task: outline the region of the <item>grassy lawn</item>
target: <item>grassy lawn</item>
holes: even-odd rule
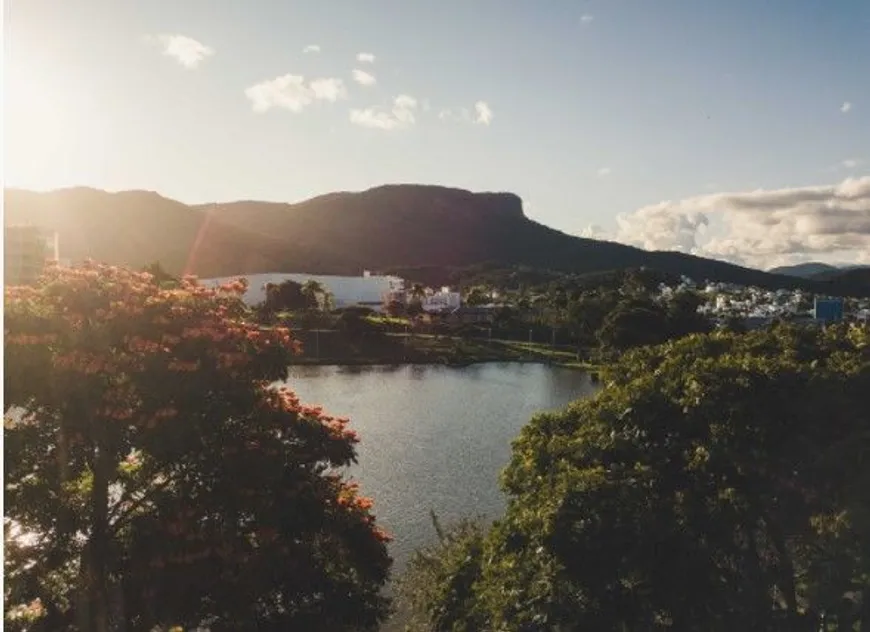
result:
[[[338,332],[323,332],[315,345],[313,340],[306,340],[303,344],[303,355],[298,358],[298,364],[400,364],[404,363],[437,364],[468,364],[480,362],[540,362],[584,370],[595,370],[594,366],[579,360],[575,352],[555,348],[547,344],[420,334],[407,335],[398,333],[378,334],[354,337]],[[320,349],[319,356],[315,350]]]

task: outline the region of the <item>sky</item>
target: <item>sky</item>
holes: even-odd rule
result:
[[[292,202],[332,191],[360,190],[387,183],[421,183],[517,193],[528,217],[568,233],[624,242],[651,249],[680,250],[760,267],[811,260],[839,263],[870,263],[870,1],[864,0],[414,0],[8,0],[4,1],[3,122],[5,186],[44,190],[71,186],[152,190],[187,203],[251,199]]]

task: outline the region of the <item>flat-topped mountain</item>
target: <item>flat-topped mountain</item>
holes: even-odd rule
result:
[[[510,193],[478,193],[437,186],[411,185],[386,185],[359,192],[332,193],[294,204],[246,201],[189,206],[147,191],[106,192],[81,188],[40,193],[18,190],[5,190],[6,223],[32,222],[59,230],[62,257],[77,260],[90,257],[111,263],[138,266],[159,260],[172,273],[190,272],[203,277],[263,272],[303,272],[327,274],[360,274],[363,269],[462,267],[485,262],[581,273],[643,266],[694,278],[772,287],[819,287],[818,282],[778,275],[676,252],[651,252],[621,244],[571,236],[525,217],[520,197]]]

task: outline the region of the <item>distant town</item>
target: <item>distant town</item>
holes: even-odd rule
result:
[[[440,287],[425,287],[394,275],[379,274],[366,270],[357,276],[327,275],[300,273],[260,273],[199,280],[206,286],[217,287],[237,278],[245,278],[248,287],[243,299],[251,308],[266,302],[268,288],[291,282],[302,285],[313,281],[329,295],[331,308],[340,310],[352,307],[369,309],[377,313],[388,311],[391,304],[400,306],[419,305],[421,316],[435,317],[448,315],[458,322],[485,324],[495,321],[499,312],[507,308],[522,308],[517,293],[494,287],[476,286],[472,288]],[[842,321],[867,322],[870,318],[870,298],[815,296],[805,291],[785,289],[772,290],[719,282],[700,282],[684,276],[676,284],[659,283],[652,300],[665,301],[680,293],[691,292],[702,298],[697,311],[719,325],[737,321],[748,330],[764,327],[777,319],[809,324]],[[46,261],[54,261],[61,265],[71,265],[71,261],[63,256],[57,232],[37,226],[15,225],[5,227],[5,280],[7,285],[33,283],[39,275]],[[530,312],[541,312],[533,306],[541,302],[533,296],[527,301]]]

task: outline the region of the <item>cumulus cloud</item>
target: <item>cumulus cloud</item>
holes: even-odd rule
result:
[[[370,86],[375,84],[376,80],[375,76],[369,73],[359,69],[354,69],[352,72],[354,81],[364,86]]]
[[[607,176],[611,175],[612,171],[610,167],[601,167],[596,171],[596,175],[601,178],[607,177]]]
[[[447,121],[452,121],[471,124],[490,125],[494,117],[494,113],[487,102],[481,100],[476,102],[472,108],[465,107],[441,108],[437,115],[440,120]]]
[[[414,124],[416,120],[415,113],[418,107],[418,102],[414,97],[402,94],[396,97],[390,110],[379,109],[373,107],[362,109],[351,109],[350,114],[350,119],[353,124],[374,129],[391,130],[406,128]]]
[[[594,17],[590,14],[583,14],[580,19],[581,23],[586,24],[587,24],[593,21]]]
[[[195,69],[207,58],[215,54],[214,49],[192,38],[177,34],[161,34],[151,37],[147,37],[146,40],[155,43],[161,48],[164,55],[174,58],[180,64],[188,69]]]
[[[255,112],[262,113],[274,108],[279,109],[285,109],[298,113],[316,100],[322,100],[334,102],[347,96],[346,89],[341,79],[333,78],[321,78],[306,82],[305,78],[300,75],[286,74],[248,87],[245,92]]]
[[[475,123],[489,126],[493,118],[493,112],[487,102],[481,100],[476,102],[474,106],[476,116],[475,117]]]
[[[588,226],[579,233],[580,237],[591,239],[605,239],[607,235],[603,228],[599,225],[595,224],[591,224]]]
[[[374,63],[375,59],[375,55],[371,53],[365,52],[359,52],[356,57],[357,61],[364,63]]]
[[[309,44],[303,48],[303,53],[306,54],[313,53],[317,53],[321,52],[321,47],[317,44]]]
[[[840,108],[841,113],[848,113],[852,108],[852,103],[848,101],[845,101]]]
[[[324,100],[331,102],[335,102],[340,99],[347,98],[347,91],[342,80],[337,78],[320,78],[311,81],[309,87],[315,99]]]
[[[784,259],[852,252],[855,257],[870,250],[870,175],[859,178],[848,178],[837,184],[731,193],[719,193],[650,205],[618,218],[618,240],[653,250],[679,250],[761,267]],[[722,221],[723,233],[703,239],[713,217]]]

